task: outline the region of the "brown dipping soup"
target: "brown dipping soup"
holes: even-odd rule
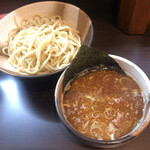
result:
[[[140,88],[136,82],[129,76],[125,76],[119,73],[114,71],[104,70],[98,70],[100,71],[95,71],[84,75],[80,77],[75,79],[72,84],[70,89],[65,93],[63,103],[63,107],[65,116],[68,121],[77,131],[86,136],[93,139],[104,140],[112,140],[117,139],[127,134],[133,130],[136,126],[138,122],[141,118],[143,114],[143,110],[144,106],[143,99]]]

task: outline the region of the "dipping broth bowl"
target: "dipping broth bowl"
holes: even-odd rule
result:
[[[130,76],[137,82],[140,87],[143,94],[145,107],[144,108],[143,116],[140,122],[131,132],[120,138],[115,140],[98,140],[89,138],[83,135],[74,129],[66,119],[63,113],[63,99],[64,95],[63,90],[63,80],[65,71],[62,73],[57,83],[55,90],[55,103],[56,109],[60,119],[67,129],[72,133],[81,141],[87,144],[88,145],[101,148],[111,148],[120,146],[130,141],[136,137],[146,128],[150,121],[150,82],[147,76],[146,75],[137,65],[126,59],[118,56],[112,55],[110,55],[120,66],[125,72],[126,74]]]

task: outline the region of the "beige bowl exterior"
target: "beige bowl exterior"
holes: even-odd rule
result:
[[[17,9],[13,11],[6,16],[1,20],[0,21],[0,66],[0,70],[8,74],[13,75],[19,75],[15,70],[7,61],[8,57],[4,56],[2,53],[1,49],[5,46],[7,45],[8,35],[13,29],[17,27],[15,21],[19,22],[23,20],[31,20],[35,15],[44,16],[42,17],[50,16],[54,16],[58,15],[69,25],[73,28],[78,30],[80,33],[81,40],[82,44],[84,44],[90,46],[93,38],[93,29],[92,22],[88,15],[79,8],[73,5],[66,3],[62,2],[50,1],[46,1],[44,2],[39,2],[30,4]]]
[[[150,82],[147,76],[146,75],[137,65],[126,59],[118,56],[112,55],[110,55],[112,58],[116,60],[116,61],[125,72],[133,78],[134,78],[139,85],[144,95],[145,110],[142,118],[140,123],[139,124],[133,131],[126,135],[120,138],[120,139],[108,141],[98,140],[91,139],[87,137],[84,136],[71,127],[71,126],[67,120],[65,118],[63,114],[62,106],[64,93],[63,92],[63,80],[65,71],[63,72],[58,81],[55,90],[55,103],[57,112],[61,120],[66,127],[75,135],[82,141],[87,144],[96,147],[105,148],[109,148],[116,147],[120,146],[128,142],[132,139],[138,136],[146,127],[149,124],[150,120]]]

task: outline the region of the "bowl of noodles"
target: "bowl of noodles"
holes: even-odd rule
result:
[[[17,9],[13,11],[3,18],[0,22],[0,39],[1,37],[0,46],[0,70],[5,73],[14,76],[25,77],[39,77],[48,76],[60,72],[69,65],[72,60],[75,56],[79,48],[82,44],[91,45],[93,37],[93,27],[92,22],[88,15],[79,8],[73,5],[62,2],[47,1],[43,2],[39,2],[30,4]]]

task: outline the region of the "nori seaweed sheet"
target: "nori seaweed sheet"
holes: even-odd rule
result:
[[[63,85],[63,89],[70,80],[74,78],[81,72],[86,69],[89,69],[94,67],[99,66],[99,69],[104,69],[113,70],[118,72],[124,75],[125,75],[125,73],[121,68],[117,62],[111,57],[107,54],[100,50],[96,48],[85,46],[87,45],[82,45],[79,50],[76,56],[75,57],[72,61],[70,65],[65,72],[64,76]]]

